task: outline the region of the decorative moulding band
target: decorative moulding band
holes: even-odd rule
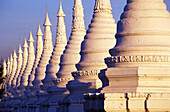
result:
[[[121,63],[125,62],[123,63],[128,62],[170,62],[170,56],[166,56],[154,55],[147,55],[145,56],[114,56],[106,58],[105,57],[105,62],[106,64],[111,63],[120,63],[123,62]]]

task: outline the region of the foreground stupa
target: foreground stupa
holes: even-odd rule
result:
[[[85,96],[87,101],[85,107],[88,107],[84,110],[94,110],[111,112],[124,111],[149,111],[153,112],[170,111],[170,98],[169,100],[170,92],[170,84],[169,86],[170,78],[170,45],[168,41],[170,40],[170,17],[169,13],[166,9],[166,6],[163,2],[163,0],[127,0],[127,4],[125,7],[120,20],[118,23],[118,30],[116,36],[117,40],[117,44],[114,48],[110,50],[111,57],[106,58],[105,61],[108,67],[104,74],[100,75],[100,78],[105,86],[101,91],[101,94],[89,94]],[[94,98],[95,102],[93,102],[93,105],[100,104],[94,107],[89,103],[93,100],[90,98]],[[96,99],[101,98],[98,100]]]

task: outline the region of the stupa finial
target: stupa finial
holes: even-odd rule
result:
[[[36,36],[43,36],[43,34],[41,30],[40,23],[41,22],[37,22],[39,23],[38,28],[38,32],[37,30]],[[39,19],[39,21],[40,21],[40,20]]]
[[[22,50],[20,42],[19,45],[18,54],[24,53],[22,51]]]
[[[26,39],[26,33],[25,35],[25,39],[24,43],[23,48],[28,48],[27,40]]]
[[[32,31],[30,31],[30,36],[28,42],[31,43],[29,42],[34,42],[33,36],[32,35]]]
[[[46,8],[46,18],[44,24],[44,26],[52,26],[52,25],[49,19],[48,14],[47,5]]]
[[[16,50],[14,48],[13,58],[17,58]]]
[[[13,60],[13,57],[11,52],[10,58],[10,62],[14,61]]]
[[[57,16],[58,17],[65,17],[65,15],[62,8],[61,0],[60,1],[60,5],[59,10]]]

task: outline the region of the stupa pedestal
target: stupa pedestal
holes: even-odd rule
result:
[[[103,107],[103,109],[96,108],[97,110],[110,112],[126,110],[131,111],[150,111],[155,112],[168,111],[170,110],[169,106],[170,102],[169,95],[170,97],[170,88],[169,84],[170,80],[170,71],[169,67],[170,63],[170,47],[169,42],[167,42],[170,38],[170,21],[170,17],[169,13],[166,9],[166,5],[164,4],[163,0],[127,0],[127,4],[124,9],[124,11],[121,16],[121,19],[118,23],[118,31],[116,35],[117,40],[117,44],[114,48],[110,50],[111,57],[106,58],[105,61],[108,67],[104,74],[102,74],[99,76],[102,81],[104,86],[101,91],[105,97],[100,101],[104,102],[98,107]],[[116,95],[116,94],[120,95],[125,94],[124,96],[120,97],[111,97]],[[122,102],[122,98],[127,100]],[[120,101],[117,103],[114,101]],[[97,100],[99,97],[97,95]]]

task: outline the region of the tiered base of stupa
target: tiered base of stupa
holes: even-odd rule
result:
[[[84,95],[85,100],[86,100],[84,104],[84,110],[87,112],[101,111],[114,112],[123,112],[127,111],[134,112],[161,112],[170,111],[169,106],[170,108],[170,68],[168,67],[115,67],[113,68],[107,68],[107,69],[104,74],[100,74],[99,78],[101,78],[103,82],[103,86],[104,86],[100,93],[89,93]]]
[[[108,93],[90,94],[86,94],[85,97],[86,101],[84,104],[84,108],[85,112],[124,112],[166,112],[170,111],[169,106],[170,108],[170,94],[168,93],[141,93],[137,92],[135,93]]]

